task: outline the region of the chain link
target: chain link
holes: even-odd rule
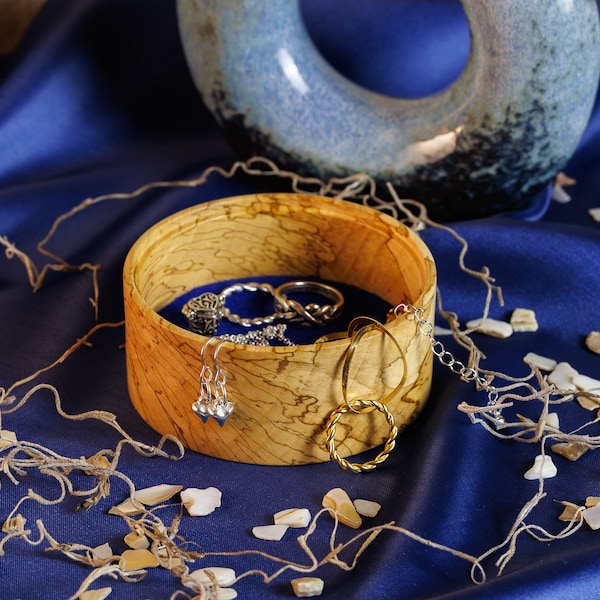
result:
[[[429,340],[432,351],[442,365],[448,368],[462,380],[466,382],[474,382],[488,394],[488,406],[496,406],[499,397],[497,389],[474,367],[467,366],[462,362],[456,359],[452,353],[445,348],[444,344],[434,337],[434,325],[425,318],[423,309],[409,304],[400,303],[392,310],[395,317],[402,315],[412,315],[417,323],[418,331]],[[492,412],[493,417],[499,421],[503,420],[500,409],[497,409]]]

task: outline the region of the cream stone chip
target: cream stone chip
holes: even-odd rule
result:
[[[307,527],[311,519],[311,514],[308,509],[294,508],[289,509],[285,509],[274,514],[274,523],[286,525],[292,528],[302,528]]]
[[[275,525],[256,526],[252,528],[252,533],[256,538],[269,541],[280,541],[283,537],[287,530],[288,530],[289,526],[284,524],[273,524]]]
[[[181,492],[181,500],[186,509],[191,516],[206,516],[214,511],[221,506],[222,492],[215,487],[203,488],[205,489],[193,488],[187,488]]]
[[[119,567],[124,571],[132,571],[149,568],[154,568],[159,565],[157,557],[149,550],[145,549],[130,549],[124,551],[121,555],[119,561]]]
[[[352,528],[359,528],[362,524],[362,520],[346,491],[340,488],[334,488],[325,494],[322,500],[322,507],[332,509],[340,522]]]
[[[315,577],[305,577],[301,578],[298,578],[291,580],[291,584],[296,597],[312,597],[319,596],[322,594],[324,587],[324,582],[322,579]]]
[[[212,566],[195,570],[189,573],[189,577],[195,582],[207,586],[211,586],[215,583],[219,586],[228,587],[235,583],[236,577],[236,573],[234,569],[226,567]]]

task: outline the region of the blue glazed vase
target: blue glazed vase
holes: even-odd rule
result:
[[[178,17],[183,46],[196,87],[233,147],[243,157],[266,156],[283,168],[324,179],[363,172],[372,176],[382,188],[390,181],[400,196],[424,202],[433,218],[445,221],[478,217],[526,208],[535,196],[547,188],[572,155],[590,117],[600,74],[599,14],[595,0],[461,0],[471,36],[469,59],[459,78],[443,90],[420,98],[394,98],[365,89],[340,74],[321,56],[306,29],[297,0],[178,0]]]

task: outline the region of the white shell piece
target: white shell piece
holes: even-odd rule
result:
[[[534,311],[530,309],[516,308],[512,313],[510,320],[510,324],[514,332],[530,332],[537,331],[539,326]]]
[[[467,322],[466,327],[475,331],[481,333],[494,337],[505,339],[511,336],[513,332],[513,329],[509,323],[491,318],[483,319],[475,319]]]
[[[565,204],[571,201],[571,197],[565,190],[561,185],[555,185],[552,190],[552,194],[551,196],[552,200],[562,204]]]
[[[218,588],[216,592],[216,600],[233,600],[238,597],[236,590],[232,588]]]
[[[252,528],[252,533],[256,538],[271,541],[280,541],[288,529],[288,525],[276,524],[275,525],[257,526]]]
[[[585,506],[586,508],[590,508],[599,504],[600,504],[600,497],[592,496],[588,496],[585,501]]]
[[[104,544],[97,546],[92,549],[92,554],[95,559],[101,560],[110,559],[113,555],[113,551],[108,543],[104,543]]]
[[[600,394],[600,380],[595,379],[585,375],[577,374],[572,377],[572,382],[579,390],[596,394]]]
[[[290,508],[292,509],[287,509],[277,512],[274,516],[274,523],[286,525],[292,528],[302,528],[307,527],[311,519],[311,514],[309,510],[305,508],[304,509],[298,508]]]
[[[231,586],[236,581],[236,573],[234,569],[223,567],[214,567],[207,567],[190,572],[189,575],[195,582],[206,586],[210,586],[214,583],[209,574],[209,572],[212,574],[218,586],[225,587]]]
[[[600,504],[585,509],[582,513],[583,518],[589,527],[594,530],[600,529]]]
[[[362,520],[355,508],[353,503],[345,490],[338,488],[334,488],[325,494],[322,500],[322,507],[334,510],[339,521],[344,524],[353,528],[357,528],[361,526]]]
[[[180,492],[181,499],[188,512],[192,516],[205,516],[213,512],[217,508],[221,506],[221,501],[222,495],[221,491],[214,487],[210,487],[205,489],[193,488],[188,488]]]
[[[79,600],[103,600],[109,596],[112,592],[112,588],[106,587],[92,590],[88,590],[83,592],[78,596]]]
[[[168,500],[184,488],[180,485],[160,484],[158,485],[136,490],[133,495],[134,499],[145,505],[155,505]]]
[[[315,577],[304,577],[302,578],[298,578],[291,580],[291,584],[296,597],[313,597],[321,595],[324,587],[324,582],[322,579]]]
[[[378,503],[373,501],[362,499],[355,499],[354,502],[354,506],[356,510],[359,515],[371,518],[376,516],[381,508],[381,505]]]
[[[525,479],[531,480],[535,480],[540,478],[545,479],[554,477],[557,473],[557,469],[549,455],[539,455],[535,458],[533,466],[524,474]]]
[[[551,371],[555,369],[557,365],[557,361],[553,359],[531,352],[528,352],[523,358],[523,362],[530,366],[535,367],[542,371]]]
[[[597,222],[600,222],[600,207],[596,207],[598,208],[592,208],[588,210],[588,213],[593,220]]]
[[[0,448],[5,448],[12,445],[16,443],[17,441],[16,433],[12,431],[2,429],[0,432]]]
[[[453,333],[451,329],[435,325],[434,328],[434,335],[435,337],[451,335]]]
[[[562,391],[576,391],[577,389],[572,380],[575,375],[579,374],[568,362],[560,362],[548,376],[547,379],[548,383],[555,385],[556,389]]]
[[[547,413],[545,420],[545,424],[549,427],[559,430],[560,428],[559,417],[557,413],[553,412],[551,413]]]

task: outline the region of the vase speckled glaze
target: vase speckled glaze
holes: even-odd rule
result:
[[[319,54],[304,25],[297,0],[178,0],[178,19],[185,54],[197,88],[235,150],[242,156],[261,155],[273,159],[280,167],[323,178],[366,172],[381,184],[390,181],[402,196],[424,201],[433,217],[443,221],[477,217],[523,208],[550,183],[572,155],[589,119],[598,83],[600,64],[598,9],[595,0],[461,0],[471,33],[470,55],[465,69],[454,83],[438,93],[419,99],[392,98],[366,90],[340,75]]]

